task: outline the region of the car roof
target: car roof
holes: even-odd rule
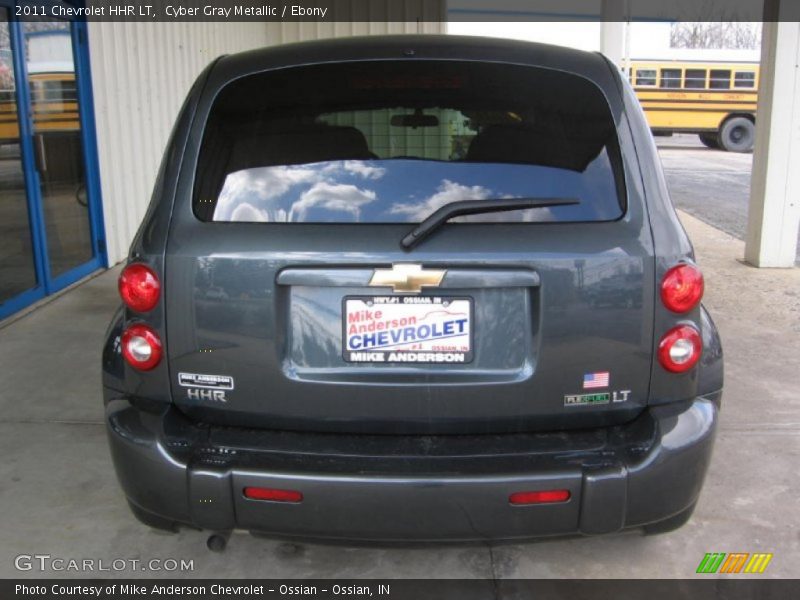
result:
[[[452,60],[498,62],[534,66],[565,71],[587,78],[606,91],[616,87],[609,63],[601,54],[552,45],[505,39],[469,36],[423,34],[418,35],[361,36],[295,43],[273,46],[221,57],[214,66],[208,82],[211,89],[246,75],[272,69],[303,65],[369,60]]]

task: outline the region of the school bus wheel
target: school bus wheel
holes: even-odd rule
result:
[[[706,132],[698,134],[700,141],[707,147],[713,149],[719,149],[719,140],[718,133],[714,132]]]
[[[754,144],[755,134],[755,125],[749,118],[740,116],[727,119],[720,128],[719,139],[719,143],[723,150],[734,152],[748,152],[752,150]]]

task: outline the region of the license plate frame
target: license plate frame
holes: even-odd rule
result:
[[[472,362],[474,355],[474,298],[467,296],[352,295],[343,297],[341,318],[342,326],[342,356],[345,363],[366,364],[370,363],[404,365],[437,364],[466,364]],[[359,339],[351,341],[351,336],[361,336],[374,334],[375,341]],[[351,315],[361,311],[372,313],[371,317],[361,314],[359,320],[353,321]],[[362,347],[357,348],[351,347],[358,341]],[[414,334],[405,332],[409,328],[414,328]],[[416,339],[418,335],[424,336],[420,341]],[[414,341],[407,340],[413,334]]]

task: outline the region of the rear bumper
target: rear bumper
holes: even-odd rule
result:
[[[402,437],[288,433],[197,426],[172,407],[160,415],[142,411],[123,398],[107,402],[106,421],[115,468],[128,500],[144,511],[167,521],[221,532],[237,528],[282,536],[392,541],[426,541],[508,540],[550,535],[607,533],[665,520],[692,505],[698,497],[710,458],[717,419],[717,405],[709,398],[699,398],[687,405],[652,408],[627,425],[589,431],[497,436],[424,436]],[[512,507],[507,500],[513,492],[568,488],[572,497],[565,503]],[[242,495],[247,485],[302,491],[304,501],[294,504],[249,500]]]

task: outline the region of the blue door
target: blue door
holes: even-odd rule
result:
[[[16,20],[15,3],[0,0],[0,320],[48,294],[56,292],[106,264],[99,189],[85,30],[85,22]]]

